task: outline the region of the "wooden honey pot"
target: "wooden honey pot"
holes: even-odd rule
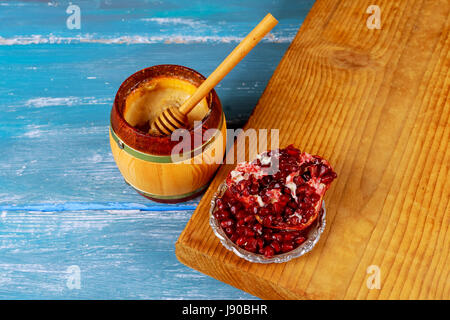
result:
[[[171,136],[156,136],[148,133],[149,122],[158,115],[158,108],[169,100],[173,104],[181,104],[206,79],[201,74],[187,67],[176,65],[157,65],[136,72],[124,81],[116,94],[111,113],[110,140],[113,157],[125,181],[142,195],[154,201],[174,203],[188,200],[199,194],[205,189],[222,160],[226,146],[226,123],[219,98],[213,89],[189,114],[189,125],[178,138]]]

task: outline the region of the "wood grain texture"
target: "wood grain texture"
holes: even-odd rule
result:
[[[450,84],[449,59],[450,5],[448,1],[380,1],[376,3],[381,9],[381,30],[366,28],[367,10],[372,1],[317,0],[265,90],[245,128],[279,128],[281,147],[293,143],[302,150],[328,158],[338,174],[338,178],[325,197],[327,205],[327,228],[315,249],[307,255],[284,264],[260,265],[244,261],[222,247],[208,226],[208,212],[211,196],[232,166],[222,167],[177,242],[176,253],[180,261],[203,272],[262,298],[273,299],[450,299],[449,265],[450,261],[449,159],[450,109],[449,96]],[[367,289],[367,268],[372,265],[380,267],[381,289]]]
[[[154,65],[171,63],[188,66],[206,75],[210,74],[217,65],[267,12],[272,12],[280,22],[270,36],[262,41],[216,88],[226,114],[228,126],[238,127],[244,124],[314,1],[256,0],[241,1],[119,0],[86,0],[4,1],[0,2],[0,162],[0,299],[129,299],[209,299],[251,299],[255,297],[182,265],[175,258],[174,243],[198,203],[198,198],[183,204],[163,205],[146,200],[125,183],[113,160],[108,140],[109,117],[114,97],[120,84],[135,71]],[[70,30],[66,28],[67,8],[71,2],[81,8],[81,30]],[[68,265],[79,265],[81,270],[81,290],[69,290],[66,285]]]

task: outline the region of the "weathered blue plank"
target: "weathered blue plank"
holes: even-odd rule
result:
[[[144,199],[125,184],[112,158],[108,138],[109,113],[115,93],[124,79],[136,71],[151,65],[169,63],[185,65],[195,69],[207,76],[238,42],[269,11],[281,21],[270,35],[249,54],[216,88],[224,107],[229,126],[242,126],[263,91],[274,70],[314,1],[275,1],[263,0],[239,1],[144,1],[107,0],[87,1],[0,1],[0,192],[0,298],[98,298],[202,299],[207,298],[230,299],[252,298],[247,294],[186,268],[177,261],[174,252],[174,244],[199,200],[175,205],[161,205]],[[70,2],[81,7],[81,30],[66,28],[66,9]],[[66,286],[67,268],[76,264],[81,270],[81,290],[71,290]]]
[[[88,298],[105,299],[204,299],[209,298],[226,299],[231,297],[237,299],[253,299],[250,295],[203,275],[180,264],[174,254],[174,243],[193,211],[145,212],[137,210],[112,211],[69,211],[53,213],[35,213],[3,211],[0,216],[0,299],[84,299]],[[80,271],[80,290],[66,285],[71,274],[67,269],[72,266],[77,266]]]

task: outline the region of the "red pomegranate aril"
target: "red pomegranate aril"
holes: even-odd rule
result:
[[[256,252],[257,248],[257,240],[254,238],[251,238],[247,239],[247,242],[245,246],[245,250],[252,252]]]
[[[277,233],[272,235],[272,239],[277,241],[279,242],[283,241],[283,235],[281,233]]]
[[[293,241],[295,237],[293,233],[286,233],[283,235],[283,239],[285,242],[289,241]]]
[[[263,249],[264,247],[264,241],[263,239],[258,237],[257,240],[257,246],[259,249]]]
[[[295,210],[297,208],[298,204],[294,201],[289,201],[287,205],[289,207]]]
[[[306,239],[302,236],[300,236],[296,238],[294,242],[298,245],[302,244]]]
[[[290,220],[288,220],[291,225],[295,225],[299,224],[300,220],[299,217],[295,216],[292,217],[288,219]]]
[[[247,215],[244,211],[240,210],[240,212],[239,210],[235,216],[236,219],[239,220],[243,220]]]
[[[224,210],[225,211],[221,211],[220,213],[219,220],[223,220],[228,219],[230,218],[230,214],[229,212]]]
[[[232,233],[230,237],[230,240],[235,243],[236,243],[236,242],[239,237],[237,233]]]
[[[271,215],[267,215],[269,216],[265,216],[263,220],[263,226],[267,226],[265,227],[271,226],[273,218],[273,216]]]
[[[274,248],[270,246],[265,246],[267,247],[264,247],[262,254],[267,258],[272,258],[274,256],[275,252]]]
[[[308,194],[309,192],[310,187],[306,184],[303,184],[303,181],[302,184],[297,187],[296,193],[298,194],[303,193]]]
[[[218,210],[220,210],[220,211],[225,209],[225,206],[222,199],[217,199],[216,204]]]
[[[230,227],[234,224],[233,220],[229,219],[225,219],[227,220],[220,221],[222,222],[220,223],[223,229],[224,228]]]
[[[284,211],[284,215],[289,216],[291,216],[294,212],[294,210],[292,208],[288,207],[286,207]]]
[[[314,215],[316,211],[315,212],[314,208],[311,207],[309,208],[306,210],[305,210],[304,214],[309,218],[313,216]]]
[[[270,212],[268,208],[264,207],[259,210],[259,215],[261,216],[265,216],[269,214]]]
[[[321,178],[321,182],[324,184],[328,184],[332,182],[337,176],[335,172],[331,171],[328,173],[324,174]]]
[[[255,220],[255,216],[253,215],[249,215],[244,218],[244,222],[249,223],[253,222]]]
[[[274,250],[276,253],[280,252],[281,248],[280,244],[278,244],[280,243],[276,241],[272,241],[270,244],[270,245]]]
[[[298,156],[300,153],[300,151],[294,147],[292,146],[294,145],[289,145],[289,146],[285,148],[285,152],[290,155],[294,156]]]
[[[238,211],[238,207],[236,205],[232,205],[230,208],[231,213],[235,215],[236,215],[236,214]]]
[[[321,164],[319,166],[318,164],[318,168],[317,175],[320,177],[322,177],[329,169],[325,166]]]
[[[283,242],[281,246],[281,251],[284,252],[292,251],[294,248],[293,244],[290,242]]]
[[[228,227],[224,229],[226,233],[227,234],[229,235],[234,233],[234,228],[230,227]]]
[[[248,237],[253,237],[255,234],[253,230],[252,230],[248,227],[243,227],[244,229],[243,228],[244,232],[244,235]]]
[[[276,202],[278,203],[274,203],[273,206],[273,212],[277,214],[280,214],[283,210],[284,207],[283,206],[280,202]]]
[[[235,232],[240,236],[244,235],[244,227],[242,226],[237,226]]]
[[[236,240],[236,244],[239,246],[242,246],[246,244],[247,240],[246,237],[240,237]]]
[[[248,210],[251,214],[255,215],[256,213],[257,215],[260,210],[259,206],[255,205],[251,205]]]
[[[251,188],[250,189],[250,193],[253,194],[257,194],[259,191],[259,186],[256,184],[252,184]]]
[[[265,203],[269,203],[271,200],[271,198],[268,194],[264,193],[261,197],[262,201]]]
[[[267,241],[271,241],[272,239],[272,234],[266,233],[264,233],[263,236],[264,240]]]
[[[311,202],[313,202],[314,203],[319,201],[320,200],[320,196],[316,193],[312,193],[314,194],[311,194],[309,198]]]
[[[287,204],[287,203],[290,199],[290,196],[286,195],[287,194],[282,194],[280,197],[280,201]]]
[[[236,227],[241,228],[239,227],[243,227],[245,226],[245,222],[244,219],[241,219],[237,221],[236,226]]]
[[[262,234],[263,227],[260,223],[256,223],[253,227],[253,231],[254,231],[259,234]]]

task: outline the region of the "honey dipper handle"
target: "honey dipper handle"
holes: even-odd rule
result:
[[[278,22],[269,12],[265,17],[239,44],[196,90],[193,95],[180,106],[179,111],[185,115],[189,113],[198,103],[202,99],[238,64],[256,45]]]

